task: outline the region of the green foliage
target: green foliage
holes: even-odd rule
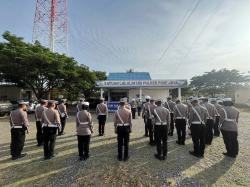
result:
[[[204,93],[209,95],[213,97],[216,95],[214,94],[223,93],[228,93],[234,91],[234,89],[239,88],[237,87],[244,86],[248,81],[249,83],[249,76],[241,74],[238,70],[232,69],[234,70],[222,69],[217,71],[215,70],[210,71],[212,72],[207,72],[204,74],[200,76],[196,76],[191,79],[190,87],[195,91],[197,91],[197,95],[201,94],[200,93],[204,94]]]
[[[105,79],[105,72],[98,72],[90,71],[88,67],[83,65],[79,65],[74,59],[61,54],[51,52],[48,48],[41,46],[39,42],[32,44],[24,42],[22,38],[13,35],[9,32],[5,32],[2,37],[7,41],[0,43],[0,79],[14,83],[20,87],[27,87],[33,90],[38,99],[47,97],[49,92],[53,88],[61,88],[65,90],[69,99],[74,99],[78,96],[80,92],[85,95],[90,96],[94,91],[94,87],[96,79]]]

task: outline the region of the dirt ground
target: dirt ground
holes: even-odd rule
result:
[[[168,139],[168,155],[167,160],[163,161],[156,160],[153,156],[156,148],[148,145],[148,138],[143,137],[144,131],[143,119],[139,118],[133,121],[133,131],[130,138],[130,160],[127,162],[120,162],[116,160],[117,150],[117,144],[112,122],[112,116],[109,117],[109,121],[106,125],[106,135],[102,137],[97,136],[98,125],[95,119],[95,131],[91,139],[90,154],[90,158],[85,162],[78,161],[77,144],[75,130],[74,115],[69,119],[67,123],[65,135],[57,138],[55,150],[56,157],[48,161],[43,161],[43,149],[36,146],[35,134],[36,134],[34,119],[32,115],[29,116],[31,121],[32,128],[32,132],[26,136],[24,152],[29,153],[26,157],[16,161],[11,161],[9,153],[9,147],[10,137],[9,126],[6,118],[0,119],[1,134],[0,139],[0,186],[120,186],[181,186],[185,187],[190,186],[218,186],[222,187],[229,186],[250,186],[250,118],[249,111],[241,110],[239,129],[239,135],[240,151],[239,156],[235,159],[226,157],[222,154],[225,150],[222,137],[215,138],[212,145],[206,148],[204,159],[200,159],[190,156],[188,151],[192,149],[192,142],[190,138],[186,141],[186,146],[181,146],[176,144],[176,134]]]

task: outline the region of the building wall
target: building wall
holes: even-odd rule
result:
[[[250,88],[242,88],[244,89],[239,89],[235,91],[235,103],[238,104],[245,104],[248,100],[249,98],[250,100]]]
[[[160,99],[158,98],[165,99],[169,96],[169,89],[163,88],[165,89],[142,89],[142,100],[143,98],[143,101],[145,96],[149,96],[156,99]],[[139,89],[130,89],[129,92],[129,99],[135,98],[139,97],[140,91]]]
[[[5,85],[1,85],[0,88],[0,100],[14,100],[23,99],[27,99],[27,93],[26,93],[27,91],[31,93],[30,95],[30,99],[35,99],[35,96],[31,90],[27,89],[22,89],[15,86]]]

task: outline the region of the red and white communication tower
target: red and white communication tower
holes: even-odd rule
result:
[[[33,42],[38,41],[44,46],[50,48],[50,50],[54,52],[58,52],[68,54],[68,34],[67,11],[67,0],[36,0],[36,8],[34,21],[33,34]]]

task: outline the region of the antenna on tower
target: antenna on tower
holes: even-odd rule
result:
[[[34,22],[33,31],[33,35],[32,40],[34,44],[35,41],[39,41],[43,46],[47,47],[53,52],[66,53],[64,54],[68,55],[68,31],[67,4],[67,0],[36,0],[36,6]]]

